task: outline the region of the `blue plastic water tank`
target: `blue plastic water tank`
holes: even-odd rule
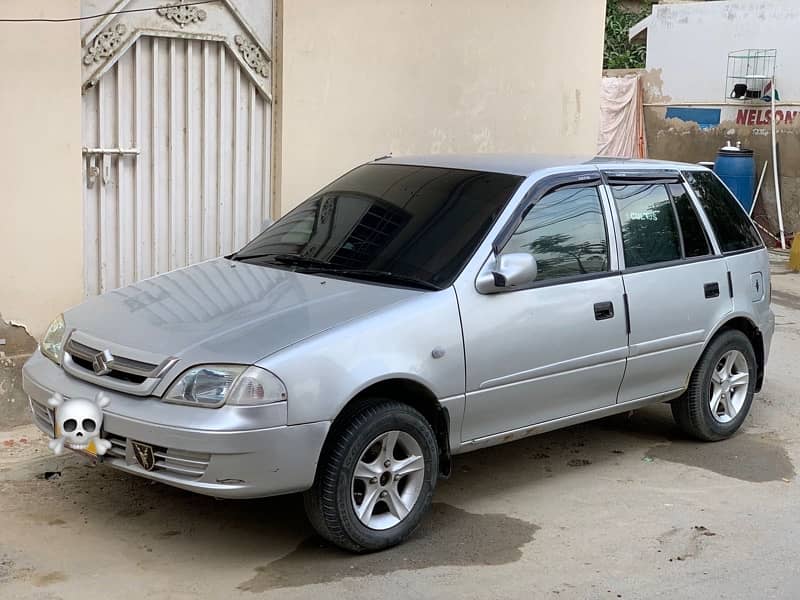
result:
[[[714,167],[715,172],[731,190],[745,210],[749,213],[753,204],[756,179],[756,173],[754,155],[753,150],[735,148],[727,145],[718,152]]]

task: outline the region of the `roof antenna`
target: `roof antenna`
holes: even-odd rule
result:
[[[387,154],[373,159],[373,162],[375,162],[387,159],[392,157],[392,153],[391,152]]]

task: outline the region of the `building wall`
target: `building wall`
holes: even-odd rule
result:
[[[689,102],[724,102],[730,91],[726,78],[728,52],[750,48],[777,48],[776,79],[782,97],[800,100],[800,78],[793,75],[800,60],[800,46],[797,35],[800,18],[800,3],[795,0],[730,0],[721,2],[707,2],[684,4],[664,4],[655,6],[647,33],[647,69],[663,68],[661,94],[674,101]]]
[[[765,161],[770,161],[763,188],[754,210],[754,217],[774,234],[778,230],[772,169],[770,104],[757,100],[735,101],[728,98],[732,85],[726,80],[728,52],[749,48],[777,49],[775,80],[781,99],[775,111],[784,220],[786,232],[800,231],[800,81],[796,74],[796,66],[800,60],[800,4],[795,0],[732,0],[717,2],[656,5],[647,32],[647,70],[644,76],[646,129],[649,155],[653,158],[685,160],[690,162],[713,161],[717,151],[727,140],[738,141],[755,151],[757,174],[761,173]],[[698,109],[718,111],[716,121],[702,125],[697,122],[703,120]]]
[[[61,310],[81,300],[83,285],[82,260],[82,225],[80,126],[80,47],[78,23],[0,23],[0,113],[3,117],[0,140],[0,334],[0,392],[0,423],[9,411],[25,404],[19,382],[19,367],[36,345],[31,336],[40,336],[49,323]],[[0,18],[73,17],[79,14],[79,0],[4,0],[0,5]],[[12,326],[11,320],[26,327]]]
[[[3,186],[0,225],[3,253],[0,270],[0,311],[6,319],[22,319],[32,334],[40,334],[59,311],[82,298],[82,225],[80,127],[80,47],[78,22],[66,23],[0,23],[0,70],[4,83],[0,88],[0,114],[4,115],[0,158]],[[51,18],[78,16],[79,0],[63,0],[56,3],[46,0],[6,0],[0,6],[0,17],[15,18],[45,15]],[[53,289],[60,290],[57,297],[49,291]]]
[[[345,0],[324,3],[313,0],[288,0],[283,3],[282,166],[281,202],[283,213],[335,177],[354,166],[386,154],[490,152],[595,153],[599,120],[599,91],[604,33],[605,0],[508,0],[500,3],[481,0],[408,0],[404,2]]]

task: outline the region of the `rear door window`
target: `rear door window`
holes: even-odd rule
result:
[[[684,171],[684,176],[696,194],[710,222],[722,251],[726,253],[750,249],[763,246],[763,242],[749,217],[735,198],[712,172],[705,171]]]
[[[680,235],[675,213],[666,186],[662,184],[637,184],[635,185],[613,185],[612,189],[621,222],[625,263],[626,268],[634,268],[659,263],[679,260],[683,258],[680,243]]]

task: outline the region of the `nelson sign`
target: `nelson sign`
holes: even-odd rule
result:
[[[771,125],[773,117],[772,109],[737,109],[736,124],[746,126],[760,126]],[[781,110],[775,110],[775,120],[776,124],[782,123],[791,126],[800,114],[800,111],[794,110]]]

